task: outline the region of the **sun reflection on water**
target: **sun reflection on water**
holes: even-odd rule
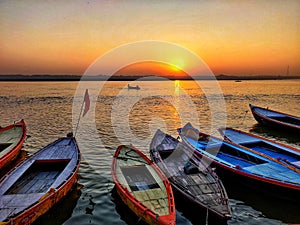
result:
[[[174,83],[175,88],[174,93],[175,96],[178,96],[179,95],[180,85],[180,81],[179,80],[175,80]]]

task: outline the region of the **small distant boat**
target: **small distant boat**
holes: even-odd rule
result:
[[[254,117],[259,123],[271,126],[276,128],[283,129],[287,131],[294,132],[300,134],[300,117],[289,115],[285,113],[279,112],[265,108],[260,107],[249,104],[250,108]]]
[[[265,157],[256,154],[248,149],[230,142],[216,138],[198,131],[189,123],[182,128],[179,128],[178,131],[183,142],[191,149],[205,159],[212,161],[213,165],[218,166],[218,175],[228,178],[233,182],[243,183],[250,187],[278,197],[294,201],[300,199],[300,174],[287,167]]]
[[[132,86],[129,84],[127,85],[128,91],[129,89],[140,90],[140,87],[138,85],[134,86]]]
[[[229,205],[228,196],[222,183],[210,167],[202,163],[200,159],[192,152],[176,139],[169,135],[164,133],[160,130],[157,130],[150,144],[150,155],[153,160],[168,178],[171,183],[173,188],[187,200],[206,210],[211,214],[223,220],[227,220],[231,218],[231,211]]]
[[[171,186],[169,182],[155,164],[154,164],[140,151],[131,146],[120,145],[114,153],[112,164],[112,177],[116,186],[116,189],[123,202],[139,217],[147,223],[152,224],[174,225],[176,220],[175,213],[176,213],[173,194]]]
[[[300,171],[300,149],[295,148],[291,146],[286,145],[254,134],[245,132],[231,128],[223,128],[219,129],[220,133],[224,136],[225,139],[242,146],[250,149],[258,154],[260,154],[265,157],[267,157],[282,163],[286,164],[291,167],[293,167],[299,171]]]
[[[20,151],[25,140],[26,136],[26,126],[24,120],[22,120],[18,122],[8,126],[1,128],[0,129],[0,169],[2,168],[8,163],[15,159]]]
[[[30,224],[40,216],[45,213],[56,203],[66,195],[77,181],[78,177],[78,171],[80,163],[80,153],[75,138],[71,137],[66,137],[57,140],[40,150],[24,161],[9,173],[4,176],[0,183],[0,225],[8,225],[12,224],[17,225],[26,225]]]

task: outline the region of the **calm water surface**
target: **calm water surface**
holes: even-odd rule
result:
[[[84,158],[80,170],[80,181],[76,188],[61,202],[52,210],[35,223],[40,225],[77,224],[143,224],[122,203],[116,194],[110,174],[110,168],[113,152],[119,144],[133,144],[148,154],[148,146],[153,134],[158,127],[177,137],[176,129],[190,121],[194,124],[199,124],[199,129],[211,133],[220,124],[229,126],[256,133],[260,135],[292,145],[299,148],[300,144],[299,137],[269,130],[258,125],[251,115],[248,105],[250,103],[300,116],[300,80],[275,81],[245,81],[241,82],[227,81],[218,82],[222,91],[227,108],[222,107],[222,100],[214,92],[216,84],[211,81],[200,81],[206,93],[193,81],[144,81],[136,82],[142,90],[126,90],[128,82],[104,82],[95,106],[80,122],[77,137]],[[74,96],[78,83],[74,82],[0,82],[0,88],[0,124],[3,126],[22,118],[26,120],[28,137],[23,149],[30,155],[44,146],[69,132],[75,127],[78,116],[78,109],[73,109],[73,101],[80,106],[82,100],[77,100]],[[300,223],[299,205],[270,198],[247,189],[241,189],[230,184],[226,184],[234,217],[227,224],[267,224]],[[178,199],[176,203],[177,209],[177,224],[205,224],[205,213],[193,210],[182,200]],[[93,82],[86,82],[91,94],[99,93]],[[212,100],[217,111],[213,113],[209,106]],[[91,131],[90,127],[95,127],[96,133]],[[88,117],[94,113],[95,119]],[[73,119],[72,109],[75,113]]]

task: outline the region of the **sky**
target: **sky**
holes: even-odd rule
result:
[[[247,0],[242,1],[234,0],[214,0],[210,1],[202,0],[187,1],[177,0],[170,1],[150,0],[145,1],[135,0],[122,1],[70,0],[61,1],[53,0],[28,0],[24,1],[2,0],[0,4],[0,74],[71,74],[82,75],[93,62],[103,55],[119,46],[138,41],[151,40],[163,41],[179,45],[194,53],[205,62],[214,74],[243,75],[285,75],[289,66],[289,75],[300,75],[300,0],[261,0],[257,1]],[[132,65],[132,72],[137,73],[138,69],[146,73],[164,71],[169,74],[175,69],[167,65],[162,69],[162,64],[142,63]],[[123,70],[130,74],[130,65]],[[183,61],[188,65],[188,59],[177,59]],[[118,57],[110,63],[118,63]],[[184,71],[186,68],[178,68]]]

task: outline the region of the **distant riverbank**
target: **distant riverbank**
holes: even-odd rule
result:
[[[79,75],[0,75],[0,81],[78,81],[82,79],[88,81],[104,81],[108,80],[113,81],[131,81],[140,79],[147,80],[159,80],[159,77],[154,75],[142,76],[108,76],[104,75],[94,76],[85,76],[83,77]],[[218,80],[234,80],[238,81],[245,80],[273,80],[296,79],[300,79],[300,76],[285,76],[277,75],[279,76],[270,75],[266,75],[244,76],[239,76],[225,75],[221,74],[214,77]],[[190,80],[194,79],[199,80],[211,80],[214,79],[210,76],[199,76],[193,77],[186,76],[182,77],[176,76],[166,76],[165,79],[176,80]]]

